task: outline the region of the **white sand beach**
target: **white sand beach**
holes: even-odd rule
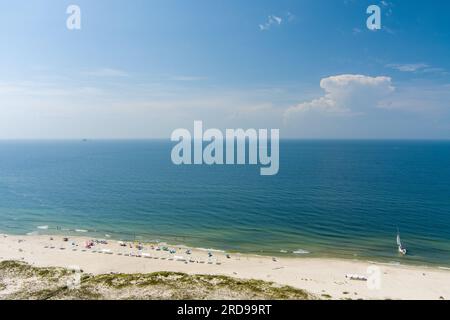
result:
[[[450,299],[450,270],[434,267],[393,265],[360,261],[302,257],[294,258],[275,258],[253,255],[231,253],[228,258],[224,252],[212,251],[209,258],[207,250],[191,249],[190,255],[186,251],[190,248],[160,244],[146,244],[139,250],[134,243],[125,243],[127,246],[121,246],[118,241],[107,239],[108,244],[96,243],[89,249],[85,247],[85,243],[92,238],[82,237],[69,237],[65,242],[62,236],[33,235],[23,236],[0,235],[0,261],[11,260],[23,261],[38,267],[62,267],[66,268],[77,266],[87,273],[95,274],[118,273],[147,273],[161,271],[181,272],[191,274],[225,275],[236,278],[264,280],[305,290],[319,298],[350,299]],[[379,287],[371,281],[368,267],[375,266],[380,275]],[[352,274],[370,277],[369,281],[348,279],[347,274]],[[165,246],[177,252],[156,250]]]

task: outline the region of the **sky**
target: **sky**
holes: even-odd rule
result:
[[[169,138],[172,131],[178,128],[193,130],[193,120],[202,120],[205,128],[278,128],[282,138],[318,139],[450,139],[450,2],[444,1],[285,0],[270,1],[206,0],[187,1],[177,0],[20,0],[12,1],[0,0],[0,139],[102,139]],[[377,4],[381,10],[381,30],[369,30],[366,25],[368,5]],[[69,30],[65,24],[70,15],[66,13],[68,5],[78,5],[81,10],[81,30]]]

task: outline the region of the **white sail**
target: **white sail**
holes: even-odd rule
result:
[[[406,255],[407,252],[405,248],[403,247],[401,242],[399,230],[397,232],[397,243],[399,252],[403,255]]]

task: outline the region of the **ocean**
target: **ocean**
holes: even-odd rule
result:
[[[171,163],[170,153],[174,143],[161,140],[123,141],[92,141],[0,141],[0,232],[11,234],[52,234],[89,235],[102,238],[145,241],[156,240],[202,248],[268,255],[312,257],[332,257],[371,260],[392,263],[450,266],[450,141],[363,141],[281,140],[280,145],[280,171],[276,176],[260,176],[259,166],[239,165],[208,166],[204,165],[177,166]],[[396,244],[397,227],[408,252],[408,256],[399,256]]]

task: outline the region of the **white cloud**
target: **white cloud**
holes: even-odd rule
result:
[[[422,83],[399,88],[391,98],[380,106],[381,108],[389,110],[395,110],[426,114],[441,114],[450,111],[449,107],[450,97],[450,85],[433,85]]]
[[[274,20],[275,20],[276,23],[281,24],[282,20],[281,18],[276,16],[274,16],[270,17]]]
[[[70,87],[62,86],[57,83],[48,83],[33,81],[23,81],[21,82],[0,82],[0,106],[3,99],[11,97],[20,97],[18,98],[31,97],[35,98],[44,97],[75,97],[81,95],[87,96],[88,95],[98,95],[102,93],[100,89],[93,87],[84,86],[78,87]]]
[[[403,72],[415,72],[429,67],[427,64],[423,63],[416,63],[414,64],[391,64],[387,65],[387,67]]]
[[[331,115],[351,115],[363,113],[365,108],[379,107],[380,103],[387,95],[395,90],[391,83],[391,78],[383,76],[373,77],[362,75],[357,75],[345,74],[323,78],[320,83],[320,87],[325,91],[325,95],[316,99],[293,106],[287,109],[284,114],[285,120],[295,114],[313,112]]]
[[[387,67],[398,71],[405,72],[406,72],[418,74],[431,74],[439,76],[445,76],[449,75],[449,73],[446,69],[439,67],[435,67],[425,63],[415,63],[413,64],[389,64],[385,66]]]
[[[280,15],[269,15],[267,18],[266,22],[262,24],[259,24],[259,29],[262,31],[266,31],[270,29],[275,26],[279,26],[284,23],[291,24],[289,23],[294,23],[297,19],[297,17],[292,13],[288,11]]]
[[[284,20],[280,17],[273,15],[269,15],[267,20],[264,24],[260,24],[259,27],[261,31],[268,30],[273,26],[276,25],[281,25],[281,24],[283,21]]]
[[[0,120],[1,133],[0,138],[80,138],[84,137],[99,138],[167,138],[174,128],[191,126],[194,120],[201,119],[211,127],[223,128],[244,127],[264,128],[279,127],[274,121],[281,123],[280,110],[273,108],[276,98],[285,99],[284,93],[262,87],[232,88],[212,87],[198,81],[199,86],[191,86],[173,81],[158,83],[129,83],[125,81],[110,83],[101,82],[92,87],[85,86],[85,81],[78,82],[74,80],[49,82],[40,81],[5,82],[0,80],[0,105],[2,109]]]
[[[207,78],[205,77],[195,76],[177,75],[175,76],[170,77],[170,80],[177,81],[195,81],[206,80]]]
[[[121,70],[109,68],[102,68],[100,69],[93,70],[89,71],[86,71],[82,72],[83,75],[99,77],[125,77],[129,75],[125,72]]]

